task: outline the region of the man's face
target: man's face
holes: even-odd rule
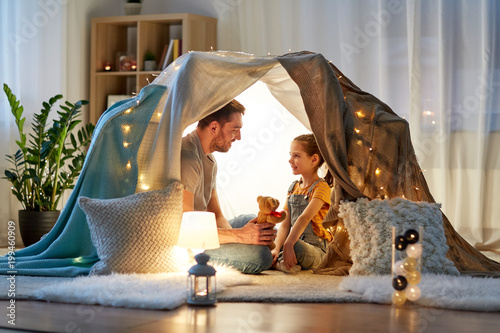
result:
[[[227,152],[231,147],[233,142],[237,140],[241,140],[241,135],[240,130],[243,125],[242,118],[242,114],[238,112],[231,114],[230,121],[226,122],[223,126],[218,128],[218,134],[212,139],[211,146],[211,151],[223,152]]]

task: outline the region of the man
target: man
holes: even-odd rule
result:
[[[239,216],[230,222],[224,217],[219,204],[216,188],[217,165],[212,152],[228,152],[234,141],[241,139],[242,118],[245,108],[237,100],[233,100],[217,111],[199,121],[197,128],[183,138],[181,157],[181,180],[185,187],[183,194],[183,211],[209,211],[214,213],[217,221],[219,241],[222,246],[218,249],[205,251],[210,255],[212,261],[229,265],[247,274],[257,274],[271,266],[272,262],[272,256],[268,246],[276,236],[273,223],[256,224],[256,219],[248,215]]]

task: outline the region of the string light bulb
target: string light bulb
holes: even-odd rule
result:
[[[123,144],[123,145],[126,149],[130,144],[129,142],[124,141]]]
[[[127,170],[130,170],[131,168],[131,163],[129,160],[128,163],[126,165]]]
[[[378,177],[379,176],[381,172],[381,169],[380,168],[376,168],[375,173]]]

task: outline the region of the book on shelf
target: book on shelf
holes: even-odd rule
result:
[[[164,56],[163,54],[159,64],[159,70],[164,70],[169,64],[180,56],[182,55],[182,40],[180,39],[171,39],[168,45],[165,45],[164,52]]]
[[[165,44],[164,47],[162,54],[162,55],[158,64],[157,70],[161,70],[163,69],[163,65],[167,52],[169,44]]]
[[[173,56],[173,60],[176,60],[179,56],[179,39],[174,39]]]
[[[174,43],[174,39],[171,39],[168,45],[167,51],[163,62],[162,65],[161,70],[164,70],[170,63],[173,59],[173,53]]]

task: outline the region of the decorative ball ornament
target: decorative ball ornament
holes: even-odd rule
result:
[[[397,306],[403,306],[407,301],[417,301],[421,296],[421,289],[417,286],[421,279],[421,275],[420,270],[423,250],[422,243],[423,229],[421,226],[418,231],[414,229],[408,229],[402,234],[396,236],[396,228],[392,226],[392,285],[395,290],[392,294],[392,303]]]
[[[407,257],[404,261],[404,262],[403,266],[406,272],[411,272],[416,270],[418,265],[418,263],[416,259],[411,257]]]
[[[395,243],[396,249],[401,251],[406,249],[406,248],[408,244],[406,238],[403,236],[397,236],[395,240]]]
[[[419,258],[422,254],[423,249],[421,244],[409,244],[406,249],[406,254],[410,257],[415,258]]]
[[[397,291],[397,290],[393,292],[392,296],[392,300],[393,304],[398,305],[398,306],[402,305],[406,302],[407,298],[406,293],[401,291]]]
[[[414,244],[418,242],[419,238],[419,233],[414,229],[409,229],[405,232],[404,237],[408,244]]]
[[[404,260],[400,260],[395,263],[394,262],[393,268],[393,272],[397,275],[406,276],[407,274],[407,273],[404,267]]]
[[[410,285],[416,285],[420,283],[421,279],[421,274],[418,270],[414,270],[416,271],[409,272],[406,277],[407,280]]]
[[[407,286],[408,284],[407,279],[403,276],[398,276],[394,278],[393,279],[392,284],[394,289],[399,291],[403,291]]]
[[[418,286],[414,286],[410,285],[409,287],[405,289],[405,294],[408,300],[413,301],[415,301],[419,299],[421,295],[421,290]]]

